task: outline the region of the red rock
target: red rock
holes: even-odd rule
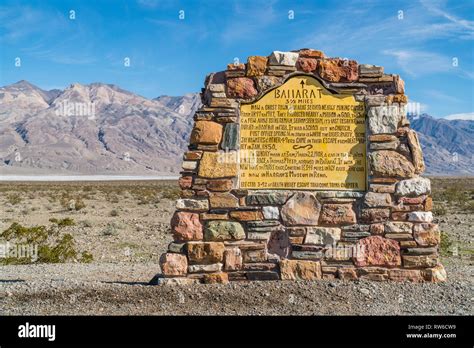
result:
[[[184,177],[180,177],[178,181],[180,188],[184,190],[184,189],[188,189],[191,188],[192,184],[192,180],[193,180],[192,176],[182,176]]]
[[[353,209],[353,204],[324,204],[321,212],[320,219],[320,223],[326,225],[356,224],[356,215]]]
[[[247,71],[246,75],[249,76],[260,76],[264,75],[266,68],[268,59],[267,57],[259,56],[250,56],[249,58],[248,56],[247,67]]]
[[[195,213],[185,212],[175,212],[171,220],[171,227],[174,238],[176,241],[180,241],[201,240],[203,237],[203,228],[201,223],[199,219],[199,214]]]
[[[324,79],[333,82],[350,82],[358,80],[358,65],[356,61],[352,60],[345,60],[336,58],[334,59],[328,59],[320,60],[318,66],[318,70],[319,76]]]
[[[227,271],[237,271],[241,269],[242,267],[242,263],[243,263],[241,250],[237,247],[229,247],[231,248],[226,248],[224,254],[224,269]]]
[[[311,72],[315,70],[316,70],[317,64],[317,60],[313,58],[299,58],[297,61],[296,65],[297,69],[306,72]]]
[[[165,277],[176,276],[181,276],[186,275],[187,271],[187,267],[188,265],[186,256],[181,254],[173,253],[166,253],[161,255],[160,260],[160,265],[162,273]]]
[[[398,200],[399,203],[410,204],[421,204],[425,201],[426,197],[424,194],[423,196],[413,197],[400,197]]]
[[[268,253],[277,255],[282,258],[287,258],[291,250],[290,245],[290,240],[287,231],[275,231],[271,233],[270,239],[268,243]]]
[[[378,236],[371,236],[366,238],[365,238],[358,241],[355,248],[356,252],[353,258],[354,264],[359,267],[372,266],[381,266],[392,267],[401,265],[400,247],[396,241]]]
[[[228,95],[231,97],[236,98],[246,99],[251,98],[257,95],[258,93],[255,87],[254,82],[251,78],[243,77],[236,78],[232,78],[227,80]]]

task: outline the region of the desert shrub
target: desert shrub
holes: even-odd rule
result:
[[[119,215],[118,211],[115,209],[113,209],[112,211],[111,209],[110,216],[115,217]]]
[[[67,210],[73,210],[78,211],[82,209],[86,206],[81,196],[74,196],[76,197],[71,196],[67,193],[62,195],[60,199],[60,203],[63,208]]]
[[[181,189],[178,187],[167,187],[163,189],[162,193],[162,197],[166,199],[175,200],[179,198],[180,197]]]
[[[109,223],[102,231],[102,235],[107,236],[114,236],[118,234],[118,229],[116,225],[111,223]]]
[[[448,234],[444,232],[441,232],[440,237],[440,243],[439,247],[440,253],[442,256],[452,256],[452,246],[453,244]]]
[[[67,217],[68,218],[59,219],[59,220],[55,218],[50,218],[49,221],[56,224],[60,227],[68,226],[72,226],[76,224],[75,223],[74,219]]]
[[[92,227],[93,225],[93,223],[89,220],[84,220],[80,222],[80,225],[83,227]]]
[[[22,199],[20,195],[17,193],[13,193],[8,195],[7,194],[6,200],[7,198],[7,202],[13,205],[15,205],[21,203]]]
[[[0,264],[28,264],[36,262],[41,263],[62,263],[70,261],[89,262],[93,260],[92,255],[86,251],[81,253],[81,258],[76,250],[73,236],[69,234],[58,236],[57,229],[40,226],[25,227],[18,223],[14,222],[11,226],[0,234],[0,238],[2,238],[17,245],[22,245],[37,246],[37,260],[33,259],[33,255],[18,257],[8,257],[0,259]]]
[[[447,210],[444,204],[440,203],[435,205],[434,206],[432,210],[432,211],[435,216],[443,216],[447,214]]]
[[[80,261],[82,263],[91,263],[93,260],[93,255],[90,253],[86,251],[84,253],[83,251]]]

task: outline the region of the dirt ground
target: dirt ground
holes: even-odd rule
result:
[[[315,282],[270,282],[232,283],[228,285],[160,286],[146,285],[159,270],[158,259],[172,239],[169,222],[179,190],[174,182],[152,181],[48,183],[0,183],[0,234],[17,222],[23,227],[44,226],[50,231],[55,231],[57,239],[65,235],[71,235],[73,239],[74,256],[64,263],[8,264],[0,265],[0,314],[9,315],[34,314],[56,314],[77,315],[81,314],[142,315],[152,314],[167,315],[195,314],[200,315],[312,315],[316,314],[355,315],[473,314],[474,290],[473,264],[474,218],[474,178],[433,178],[433,186],[436,218],[443,232],[441,251],[442,261],[448,271],[448,282],[441,284],[424,284],[381,282],[327,280]],[[80,258],[85,253],[93,258]]]

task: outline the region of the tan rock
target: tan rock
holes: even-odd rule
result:
[[[244,210],[240,211],[231,211],[229,216],[233,219],[241,221],[247,221],[262,220],[263,218],[262,212],[258,210],[242,211]]]
[[[412,163],[404,156],[394,151],[387,150],[373,151],[369,156],[371,167],[372,175],[386,177],[412,178],[415,174],[415,169]]]
[[[232,63],[227,65],[227,70],[232,71],[245,70],[245,64],[243,63]]]
[[[361,222],[366,223],[375,223],[387,221],[390,216],[390,210],[388,209],[376,208],[372,208],[368,209],[362,209],[361,212]]]
[[[234,151],[227,156],[220,153],[210,152],[204,152],[199,167],[199,176],[206,178],[215,178],[234,177],[238,175],[237,157]]]
[[[409,255],[403,255],[402,258],[403,262],[403,266],[406,268],[423,268],[434,267],[438,265],[439,260],[437,255],[419,255],[415,256]]]
[[[392,202],[391,195],[387,193],[383,193],[367,192],[364,198],[364,202],[367,207],[384,207],[391,206]]]
[[[196,121],[193,129],[191,134],[190,143],[193,144],[219,144],[222,138],[223,126],[217,122],[207,121]]]
[[[416,242],[421,246],[435,246],[439,245],[440,241],[440,232],[437,224],[431,223],[423,223],[419,224],[415,224],[413,228],[413,235]]]
[[[223,243],[219,242],[188,242],[187,245],[187,252],[188,258],[190,263],[207,264],[218,263],[223,261],[224,252],[225,248]]]
[[[281,280],[295,280],[299,279],[306,280],[312,280],[321,279],[322,275],[320,262],[315,261],[303,260],[293,260],[285,259],[280,261]]]
[[[264,75],[266,68],[268,59],[267,57],[259,56],[250,56],[249,58],[248,56],[247,66],[247,70],[246,75],[249,76],[260,76]]]
[[[228,179],[220,179],[218,180],[209,180],[206,185],[207,189],[211,191],[215,191],[220,192],[230,191],[232,188],[232,180]]]
[[[339,279],[344,280],[355,280],[358,278],[357,273],[355,268],[351,267],[345,267],[343,268],[339,268],[337,272],[337,275]]]
[[[281,214],[283,221],[285,225],[317,225],[319,217],[321,205],[314,195],[310,193],[296,192],[285,204],[281,210]]]
[[[324,204],[321,213],[320,219],[320,223],[326,225],[356,224],[356,215],[353,209],[353,204]]]
[[[228,274],[224,272],[219,272],[217,273],[213,273],[205,274],[203,277],[203,283],[206,284],[225,284],[229,283],[229,281]]]
[[[383,134],[376,134],[374,135],[370,135],[369,137],[369,141],[372,142],[393,142],[398,140],[398,138],[397,137],[393,135]]]
[[[187,189],[191,188],[192,184],[192,180],[193,180],[192,176],[183,176],[179,178],[178,183],[181,189]]]
[[[201,158],[202,156],[202,151],[186,151],[184,155],[184,160],[197,160]]]
[[[237,197],[228,192],[224,193],[210,193],[209,196],[209,200],[211,209],[218,208],[237,208],[239,205],[239,201]]]
[[[417,134],[415,131],[410,129],[407,133],[407,137],[408,143],[411,153],[416,174],[420,174],[425,170],[425,166],[421,147]]]
[[[423,276],[426,281],[435,282],[433,283],[441,282],[445,282],[447,279],[447,275],[443,265],[440,264],[435,267],[426,269],[421,271]]]
[[[228,214],[226,213],[201,213],[200,216],[201,220],[228,220]]]
[[[384,224],[380,223],[370,224],[370,233],[373,235],[383,235],[384,231]]]

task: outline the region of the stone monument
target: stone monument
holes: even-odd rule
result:
[[[183,189],[170,225],[174,239],[160,259],[162,274],[159,284],[224,283],[231,281],[273,280],[364,279],[376,280],[445,281],[446,273],[439,261],[438,248],[440,233],[437,225],[433,223],[430,181],[420,176],[424,170],[424,162],[417,134],[410,129],[406,113],[407,99],[403,80],[397,75],[385,74],[383,67],[358,63],[353,60],[326,57],[321,51],[309,49],[288,52],[275,51],[268,57],[250,56],[245,64],[229,64],[226,71],[207,75],[201,94],[203,105],[194,115],[195,124],[190,137],[189,151],[185,152],[179,185]]]

